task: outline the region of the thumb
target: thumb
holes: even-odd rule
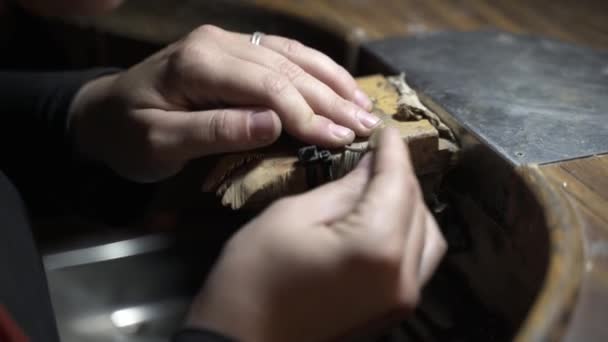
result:
[[[378,146],[374,154],[374,160],[371,178],[365,193],[359,205],[359,214],[370,223],[369,227],[384,231],[388,234],[398,233],[399,238],[404,238],[407,233],[403,228],[408,227],[413,217],[412,204],[421,201],[420,190],[410,159],[409,152],[397,130],[393,128],[385,128],[380,132]]]
[[[271,110],[260,108],[229,108],[225,109],[178,113],[181,117],[177,122],[175,133],[179,136],[177,149],[185,159],[192,159],[206,155],[220,153],[250,150],[271,144],[278,138],[281,132],[281,123],[277,114]]]

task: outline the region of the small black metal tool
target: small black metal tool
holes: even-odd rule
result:
[[[330,151],[326,149],[320,149],[315,145],[311,145],[300,148],[297,153],[300,164],[305,166],[306,170],[306,179],[308,187],[311,188],[331,180],[333,179],[331,164],[331,157],[332,155]]]

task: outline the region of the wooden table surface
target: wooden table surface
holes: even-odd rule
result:
[[[608,341],[608,326],[606,326],[606,317],[608,317],[608,155],[603,155],[550,164],[541,167],[541,172],[555,185],[565,191],[578,212],[583,223],[582,236],[584,255],[583,262],[580,266],[584,271],[576,305],[565,337],[566,341]]]
[[[468,31],[482,29],[498,29],[515,33],[526,33],[550,37],[602,49],[608,49],[608,1],[599,0],[446,0],[260,0],[130,0],[112,14],[98,18],[78,19],[87,26],[121,33],[131,37],[160,42],[177,39],[196,26],[206,23],[222,23],[227,27],[234,27],[241,23],[256,22],[260,13],[247,11],[244,5],[293,17],[346,36],[354,30],[363,31],[367,39],[378,39],[393,36],[402,36],[439,30]]]
[[[345,28],[362,28],[370,38],[376,39],[397,35],[405,35],[436,30],[454,30],[463,31],[487,28],[495,28],[515,33],[529,33],[557,38],[563,40],[600,48],[608,48],[608,2],[600,0],[589,1],[558,0],[554,1],[542,0],[338,0],[287,1],[283,0],[247,0],[257,5],[304,17],[323,25],[332,24]]]

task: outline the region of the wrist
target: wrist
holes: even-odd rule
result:
[[[105,114],[112,110],[113,104],[112,93],[113,85],[120,74],[109,74],[93,79],[84,84],[75,95],[69,108],[67,127],[69,136],[74,146],[75,152],[88,159],[96,161],[103,161],[103,153],[102,149],[103,145],[101,141],[102,135],[100,122]]]
[[[239,267],[229,267],[234,265],[247,266],[242,258],[249,259],[249,255],[241,250],[230,254],[237,259],[236,264],[234,259],[228,260],[221,259],[207,279],[192,306],[186,322],[186,326],[196,328],[208,329],[240,341],[261,341],[268,342],[285,340],[277,339],[274,335],[277,331],[275,325],[277,320],[271,318],[270,310],[273,306],[265,300],[267,287],[255,279],[256,275],[250,273]],[[231,249],[230,242],[225,249]],[[248,284],[244,288],[242,284]]]
[[[262,337],[256,324],[255,314],[253,314],[247,309],[243,308],[243,305],[237,304],[234,299],[235,294],[230,294],[223,291],[218,295],[210,296],[204,292],[199,295],[192,308],[186,323],[186,327],[213,331],[238,341],[269,341]],[[237,293],[236,297],[241,297]]]

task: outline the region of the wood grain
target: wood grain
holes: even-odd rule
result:
[[[566,192],[584,223],[583,231],[584,261],[579,267],[583,270],[582,281],[579,297],[576,303],[573,316],[565,340],[574,341],[608,340],[608,330],[605,325],[605,319],[608,315],[608,155],[585,158],[542,166],[541,169],[546,178]]]
[[[263,207],[280,197],[305,191],[312,185],[308,184],[306,167],[298,162],[297,153],[300,144],[279,140],[279,142],[267,148],[251,152],[246,152],[226,155],[220,159],[202,184],[203,191],[216,193],[223,205],[234,209]],[[384,125],[397,128],[409,148],[413,167],[418,176],[443,173],[450,165],[454,151],[448,146],[440,145],[438,130],[427,120],[423,119],[415,121],[398,121],[393,118],[398,111],[399,92],[381,75],[373,75],[357,79],[358,85],[371,97],[374,104],[373,112],[382,119]],[[338,161],[331,165],[335,177],[339,177],[354,167],[345,155],[351,152],[339,149],[332,151]],[[364,152],[367,147],[367,138],[352,144],[365,143]],[[363,152],[355,152],[359,159]],[[373,134],[370,143],[373,147]]]
[[[465,31],[485,29],[496,29],[514,33],[525,33],[553,38],[601,49],[608,49],[608,2],[587,0],[583,1],[563,0],[550,1],[536,0],[425,0],[312,0],[308,1],[286,0],[233,0],[229,1],[213,0],[206,1],[188,0],[128,0],[122,7],[108,15],[90,18],[67,18],[68,27],[98,33],[86,39],[82,46],[73,47],[65,46],[68,55],[83,66],[91,65],[81,61],[85,50],[91,52],[85,58],[93,64],[129,65],[138,61],[155,49],[180,38],[201,24],[215,24],[230,30],[245,32],[261,31],[292,37],[321,50],[352,70],[358,57],[358,46],[364,41],[395,36],[405,36],[442,30]],[[62,29],[55,33],[60,43],[71,35],[82,38],[81,34]],[[153,45],[148,49],[133,51],[134,43]],[[120,37],[119,42],[114,42],[105,35]],[[122,49],[121,56],[114,55],[117,48]],[[121,39],[129,40],[127,45]]]
[[[374,75],[370,76],[357,78],[357,82],[359,86],[370,98],[374,104],[374,109],[377,114],[386,115],[396,114],[398,107],[397,103],[399,99],[399,94],[396,92],[394,87],[388,82],[386,78],[379,75]]]
[[[333,22],[336,27],[363,29],[369,38],[375,39],[398,35],[406,35],[437,30],[450,30],[465,31],[491,27],[515,33],[532,33],[601,48],[608,48],[608,4],[604,1],[576,1],[566,0],[554,1],[500,0],[496,1],[478,0],[347,0],[338,1],[326,0],[302,1],[266,0],[250,0],[254,4],[308,18],[319,23]]]

